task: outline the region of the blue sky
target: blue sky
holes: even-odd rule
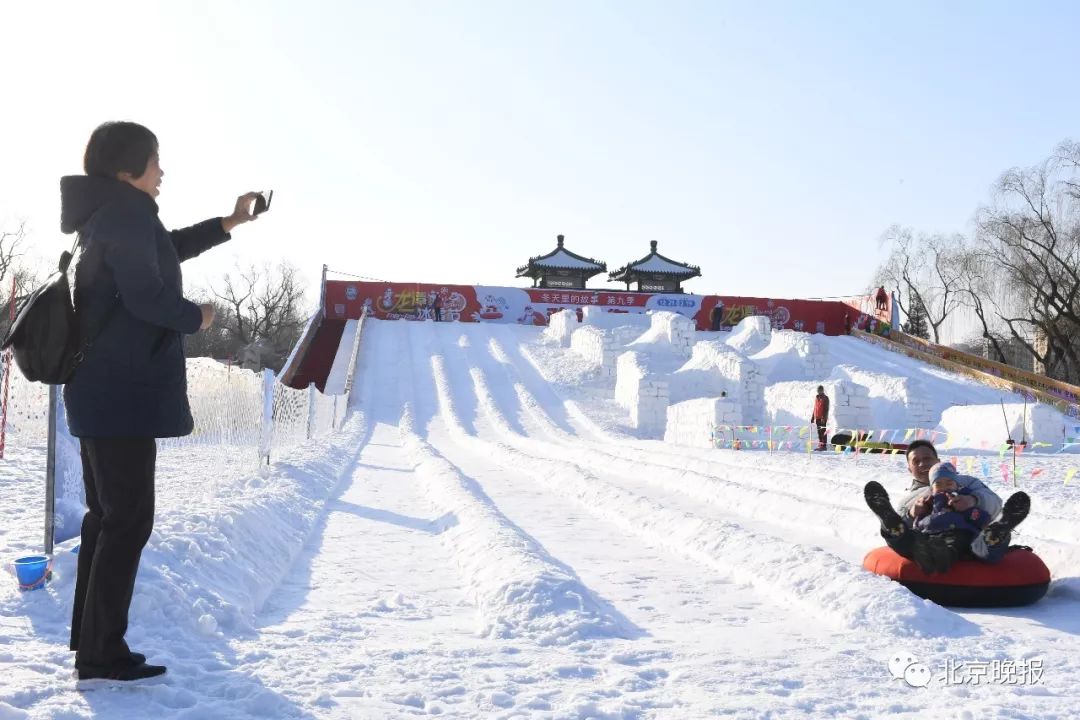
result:
[[[166,177],[160,202],[165,223],[174,227],[228,211],[236,195],[248,189],[274,188],[275,208],[254,226],[241,228],[231,246],[194,261],[186,275],[196,285],[218,276],[235,261],[291,259],[314,282],[321,265],[382,279],[515,285],[515,266],[554,247],[555,234],[566,234],[568,248],[616,266],[645,255],[652,238],[669,257],[702,265],[703,277],[687,284],[691,292],[817,298],[865,290],[884,253],[876,239],[893,222],[929,231],[965,231],[996,177],[1009,166],[1039,163],[1065,137],[1080,137],[1080,95],[1075,91],[1080,3],[384,2],[5,3],[0,12],[0,47],[6,108],[0,116],[0,222],[26,217],[38,252],[51,259],[66,242],[58,233],[58,176],[79,171],[85,139],[104,119],[134,119],[158,133]]]

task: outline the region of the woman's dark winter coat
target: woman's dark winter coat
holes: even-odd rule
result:
[[[175,437],[191,434],[193,422],[187,398],[182,335],[198,332],[202,318],[199,306],[183,297],[180,263],[229,239],[218,217],[181,230],[166,231],[158,217],[158,206],[151,196],[122,181],[88,176],[72,176],[61,179],[62,232],[80,234],[81,250],[76,265],[73,298],[82,338],[90,338],[100,328],[85,358],[63,390],[70,432],[76,437]]]

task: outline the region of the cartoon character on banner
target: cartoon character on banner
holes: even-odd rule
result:
[[[458,321],[466,308],[467,302],[465,296],[456,291],[450,291],[445,287],[440,290],[439,294],[442,304],[442,315],[444,320],[449,321]]]
[[[800,319],[795,321],[793,327],[794,330],[800,332],[804,331],[805,325],[804,321]]]
[[[785,306],[774,307],[774,302],[770,299],[767,304],[769,312],[772,328],[778,330],[784,329],[784,326],[790,321],[791,317],[790,311]]]
[[[369,297],[364,299],[362,310],[362,314],[373,315],[373,308],[372,299]]]
[[[502,297],[496,297],[489,294],[484,297],[480,313],[473,313],[473,320],[477,322],[490,321],[497,321],[503,318],[504,312],[508,307],[506,300]]]
[[[384,291],[380,308],[385,312],[391,312],[395,306],[392,288],[388,287]]]
[[[547,318],[541,313],[536,311],[531,305],[527,305],[524,309],[523,314],[517,319],[517,323],[527,325],[536,325],[543,326],[547,325]]]

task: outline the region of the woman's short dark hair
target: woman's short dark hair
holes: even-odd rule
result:
[[[938,455],[935,447],[931,441],[923,439],[918,439],[913,441],[909,444],[905,453],[905,457],[909,457],[912,452],[920,447],[924,447],[929,448],[936,458]]]
[[[133,122],[106,122],[94,130],[87,144],[84,157],[84,170],[87,175],[114,178],[121,172],[129,173],[135,178],[141,177],[145,171],[152,155],[158,151],[158,139],[148,128]]]

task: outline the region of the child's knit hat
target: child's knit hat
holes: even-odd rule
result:
[[[958,472],[952,463],[948,462],[939,462],[932,467],[929,472],[929,482],[932,484],[938,480],[943,478],[957,481],[959,476]]]

